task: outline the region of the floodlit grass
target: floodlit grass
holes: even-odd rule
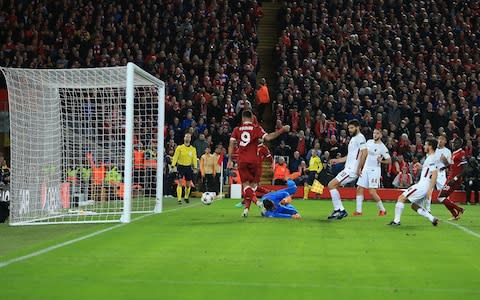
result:
[[[393,204],[386,204],[389,216],[378,218],[375,204],[365,203],[365,215],[361,217],[350,217],[341,221],[327,221],[326,217],[331,211],[331,203],[327,201],[299,201],[293,202],[304,218],[300,220],[266,219],[259,217],[257,209],[252,207],[251,216],[244,220],[240,216],[242,210],[234,207],[236,201],[226,200],[218,201],[210,206],[200,205],[198,199],[187,205],[177,206],[174,199],[165,199],[166,213],[150,216],[83,241],[1,268],[2,292],[1,299],[326,299],[449,299],[480,299],[480,239],[444,221],[435,228],[425,219],[406,208],[401,226],[393,228],[385,225],[393,218]],[[96,225],[14,227],[0,226],[0,262],[114,225]],[[463,219],[457,223],[480,235],[480,206],[469,206]],[[445,221],[449,214],[441,205],[433,205],[433,213]],[[348,211],[353,212],[354,202],[345,202]]]

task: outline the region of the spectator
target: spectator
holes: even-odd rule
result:
[[[417,156],[413,156],[411,163],[409,165],[409,171],[412,176],[412,180],[414,184],[418,182],[420,178],[422,166],[419,162],[418,158]]]
[[[270,102],[269,91],[266,82],[265,78],[260,79],[260,85],[256,93],[256,98],[257,104],[258,110],[257,108],[259,122],[263,121],[263,116],[265,109]]]
[[[308,177],[308,168],[305,161],[303,160],[302,160],[297,170],[297,172],[299,175],[298,177],[294,179],[295,183],[298,185],[304,185]]]
[[[316,154],[316,156],[321,156],[321,152],[322,152],[320,148],[320,143],[317,141],[316,141],[313,148],[309,150],[306,156],[306,160],[310,161],[311,156],[312,157],[314,151]]]
[[[219,106],[218,99],[215,95],[213,98],[212,96],[212,101],[208,104],[207,109],[207,119],[210,124],[215,124],[217,120],[221,120],[223,113],[223,109]]]
[[[404,138],[397,141],[404,133],[416,145],[417,133],[421,133],[419,145],[429,136],[436,135],[442,126],[447,136],[457,135],[464,138],[467,133],[472,134],[475,128],[480,128],[480,118],[477,109],[480,92],[477,84],[480,58],[477,54],[480,47],[476,40],[480,24],[468,22],[477,15],[478,5],[473,3],[437,1],[433,4],[419,1],[406,3],[382,2],[380,7],[365,5],[357,1],[337,2],[333,3],[315,0],[305,4],[301,2],[284,2],[281,14],[283,31],[275,50],[279,81],[276,101],[294,100],[303,112],[300,118],[300,127],[307,135],[307,129],[313,130],[316,137],[322,136],[321,123],[316,117],[313,122],[309,112],[315,112],[315,118],[319,110],[328,116],[332,114],[339,125],[337,133],[341,130],[345,121],[351,118],[358,118],[362,123],[362,130],[367,132],[372,126],[388,130],[382,138],[391,151],[408,152]],[[446,16],[440,20],[437,15]],[[475,150],[477,143],[472,143]]]
[[[218,158],[211,153],[210,147],[206,147],[204,153],[200,158],[200,173],[202,181],[203,187],[203,192],[216,192],[215,183],[215,166],[218,162]]]
[[[409,151],[410,147],[410,142],[408,136],[408,134],[404,133],[403,133],[400,138],[400,139],[397,144],[397,150],[398,154],[403,156],[403,155]]]
[[[279,146],[275,148],[274,155],[276,156],[291,157],[292,153],[292,150],[290,146],[286,144],[284,140],[281,140]]]
[[[445,132],[448,139],[451,140],[452,140],[457,137],[460,136],[460,131],[458,127],[457,127],[453,121],[449,121],[448,124],[447,128]]]
[[[209,145],[203,133],[200,133],[199,136],[192,144],[196,149],[196,153],[198,153],[198,156],[202,156],[205,152],[206,149],[209,148]],[[211,153],[209,150],[209,155],[206,156],[210,156],[210,152]]]
[[[403,152],[401,135],[405,133],[417,148],[417,155],[424,153],[421,147],[426,137],[444,132],[450,140],[456,135],[464,138],[473,155],[478,153],[480,120],[480,91],[478,87],[480,64],[478,36],[480,23],[475,21],[478,17],[478,3],[474,1],[410,1],[404,2],[386,1],[373,6],[359,1],[329,2],[315,0],[306,2],[284,1],[280,20],[282,32],[274,54],[277,70],[278,85],[273,88],[276,95],[274,107],[283,106],[283,115],[279,114],[281,123],[290,121],[296,142],[294,148],[303,158],[312,147],[315,139],[329,138],[331,144],[336,136],[339,145],[347,145],[347,139],[342,133],[344,122],[356,116],[362,122],[362,131],[367,130],[373,126],[387,130],[382,138],[391,151]],[[124,65],[131,60],[166,83],[166,119],[169,130],[165,143],[166,151],[182,143],[184,132],[205,133],[212,142],[223,141],[236,121],[236,113],[256,97],[256,73],[260,66],[256,49],[258,42],[256,26],[263,13],[256,0],[208,2],[193,0],[178,6],[168,1],[149,1],[136,5],[116,0],[107,5],[105,0],[92,3],[74,2],[27,2],[12,7],[9,1],[0,3],[1,11],[11,11],[1,35],[0,65],[9,67],[46,68],[64,67],[68,68]],[[262,78],[259,89],[269,89]],[[323,114],[327,121],[337,121],[324,125]],[[33,13],[39,18],[27,17]],[[187,117],[190,109],[193,117]]]
[[[396,100],[394,100],[392,95],[388,95],[388,102],[389,104],[387,116],[389,124],[392,124],[396,126],[394,127],[399,127],[401,120],[401,111],[398,107],[398,104]]]
[[[290,159],[289,164],[289,169],[290,173],[298,172],[302,161],[304,161],[304,160],[300,155],[299,151],[295,151],[293,154],[293,157]]]
[[[408,162],[412,162],[414,157],[416,157],[417,156],[416,147],[415,145],[410,144],[408,149],[409,150],[402,155],[404,155],[404,159]]]
[[[408,166],[404,165],[401,171],[402,172],[399,172],[393,181],[393,186],[396,188],[403,188],[401,189],[407,188],[413,184],[413,179],[411,174],[409,173]]]
[[[403,119],[400,123],[400,126],[397,131],[398,135],[402,136],[404,133],[406,136],[406,140],[409,140],[410,134],[410,132],[407,126],[407,120]]]
[[[289,178],[290,174],[287,164],[286,165],[285,160],[281,155],[278,159],[278,163],[274,165],[276,166],[274,167],[273,184],[276,185],[285,185],[288,178]]]

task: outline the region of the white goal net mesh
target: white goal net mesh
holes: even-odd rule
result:
[[[164,87],[162,82],[135,68],[133,84],[133,125],[127,124],[127,67],[55,70],[2,69],[7,81],[10,108],[11,144],[11,183],[10,190],[11,210],[10,221],[12,225],[53,223],[118,222],[124,210],[124,199],[131,199],[131,212],[151,212],[158,208],[161,190],[157,186],[157,155],[163,160],[163,155],[158,152],[158,140],[163,141],[163,124],[159,124],[159,98],[163,99]],[[133,133],[133,155],[126,157],[126,134],[129,129]],[[130,158],[132,169],[131,186],[126,179],[125,165]],[[130,197],[125,197],[125,190],[131,191]],[[158,173],[161,182],[162,171]]]

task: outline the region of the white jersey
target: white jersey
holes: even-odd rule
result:
[[[366,140],[364,136],[364,135],[359,132],[356,136],[352,137],[348,145],[348,151],[347,158],[345,166],[346,169],[355,170],[357,169],[361,150],[365,149],[367,148],[366,144]]]
[[[438,169],[438,164],[437,157],[434,153],[433,155],[428,155],[423,164],[420,179],[418,184],[425,185],[426,185],[430,184],[432,176],[433,171],[434,171]]]
[[[439,170],[440,169],[448,167],[446,166],[441,158],[442,155],[445,156],[445,157],[449,163],[450,164],[452,164],[452,153],[449,148],[444,147],[442,148],[437,148],[435,152],[435,155],[438,161],[439,162],[437,162]]]
[[[378,157],[381,156],[385,160],[390,158],[390,155],[387,148],[383,143],[384,142],[375,143],[374,139],[371,139],[367,141],[366,146],[368,151],[368,155],[365,162],[364,169],[376,169],[380,168],[381,164],[378,161]]]

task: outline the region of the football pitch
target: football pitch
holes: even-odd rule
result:
[[[424,218],[405,208],[401,227],[385,226],[393,217],[394,203],[386,203],[388,217],[378,217],[375,203],[364,203],[364,217],[348,217],[340,221],[327,221],[326,216],[332,211],[331,201],[293,201],[303,217],[303,220],[270,219],[261,218],[254,206],[248,219],[240,218],[242,210],[234,207],[235,201],[227,199],[214,202],[211,206],[202,206],[197,198],[188,205],[177,206],[175,198],[165,199],[165,213],[141,217],[126,225],[67,225],[16,227],[0,226],[0,300],[31,299],[315,299],[480,299],[480,206],[467,206],[465,216],[457,223],[447,223],[448,211],[442,206],[433,204],[433,214],[441,219],[440,226],[434,227]],[[355,202],[345,201],[347,211],[353,212]]]

